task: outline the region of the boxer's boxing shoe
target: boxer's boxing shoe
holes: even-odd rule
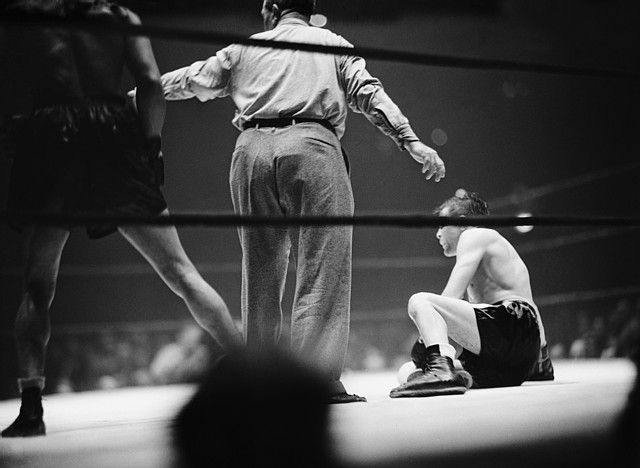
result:
[[[43,410],[41,402],[40,390],[36,388],[30,388],[22,391],[22,400],[19,415],[14,422],[1,433],[2,437],[6,438],[13,437],[25,437],[42,436],[46,434],[46,430],[43,418]]]
[[[391,390],[390,395],[391,398],[409,397],[422,397],[457,394],[464,394],[468,388],[472,385],[472,378],[468,372],[461,370],[455,370],[453,362],[451,358],[445,356],[435,355],[429,355],[426,360],[426,366],[424,370],[418,369],[408,376],[407,382]]]

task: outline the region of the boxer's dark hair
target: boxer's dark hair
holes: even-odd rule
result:
[[[488,205],[484,199],[476,192],[459,191],[461,192],[455,196],[448,199],[441,204],[434,210],[434,214],[439,215],[446,208],[450,209],[449,210],[448,216],[464,216],[489,215],[489,210]]]

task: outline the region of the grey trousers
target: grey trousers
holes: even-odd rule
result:
[[[352,226],[324,226],[256,227],[240,226],[239,235],[242,251],[242,313],[246,343],[250,347],[271,346],[279,340],[283,322],[282,303],[290,252],[293,251],[296,268],[296,280],[291,329],[291,352],[318,366],[340,387],[339,381],[347,351],[349,332],[351,285]],[[346,163],[339,141],[333,132],[316,123],[301,123],[290,127],[249,129],[242,132],[237,141],[230,172],[230,184],[235,214],[276,216],[319,215],[351,216],[354,212],[353,194]]]

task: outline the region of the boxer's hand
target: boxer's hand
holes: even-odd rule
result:
[[[438,182],[445,177],[446,172],[444,163],[438,155],[438,153],[433,149],[419,141],[412,141],[404,144],[405,149],[409,152],[413,159],[422,164],[422,173],[427,175],[426,176],[427,181],[434,177],[435,182]]]

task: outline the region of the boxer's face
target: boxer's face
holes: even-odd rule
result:
[[[457,255],[457,247],[459,238],[465,227],[459,226],[448,225],[439,227],[436,236],[443,249],[443,252],[446,257],[452,257]],[[450,212],[449,208],[445,208],[438,214],[441,216],[450,216]]]

